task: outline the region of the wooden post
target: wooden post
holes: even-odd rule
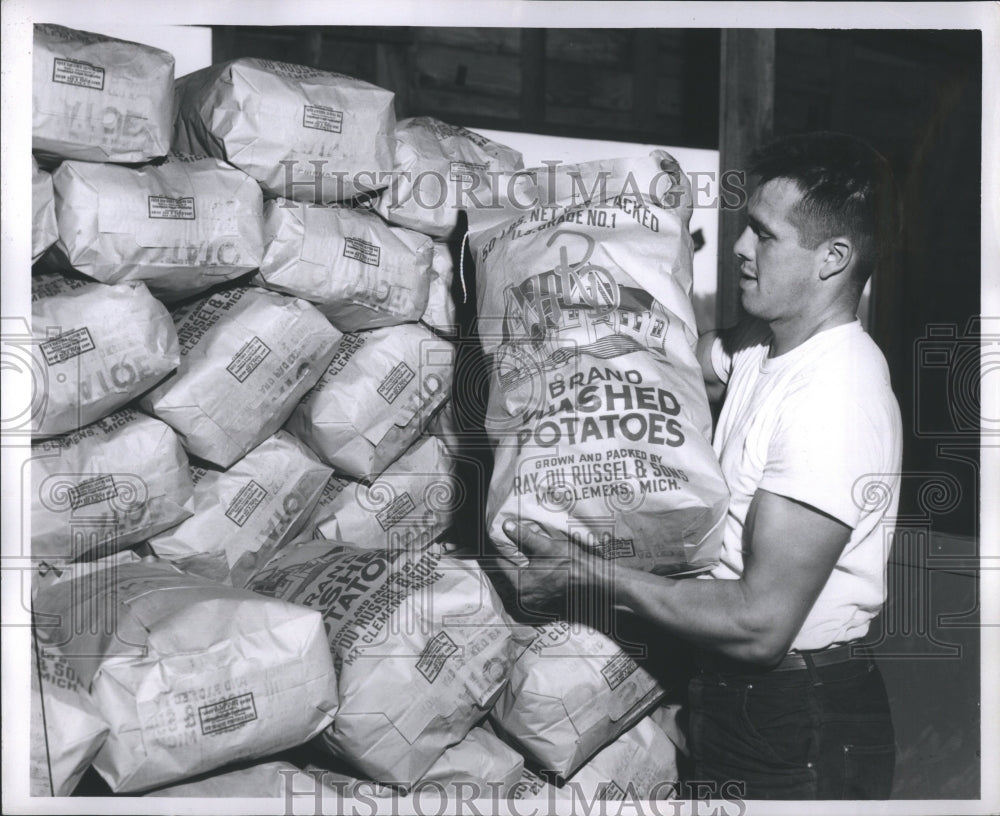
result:
[[[538,131],[545,119],[545,29],[521,29],[521,73],[520,106],[522,125],[527,132]]]
[[[416,81],[410,58],[410,46],[404,42],[385,42],[375,44],[375,84],[394,92],[394,108],[397,121],[416,114],[412,110],[412,99]]]
[[[212,26],[212,64],[228,61],[236,57],[236,36],[235,27],[231,26]]]
[[[720,174],[730,170],[744,170],[753,149],[773,136],[775,73],[775,31],[771,29],[731,29],[721,31],[719,141],[720,159]],[[737,323],[741,313],[738,283],[732,248],[745,226],[745,209],[727,209],[720,206],[717,297],[716,311],[719,327],[727,327]]]
[[[658,58],[658,31],[654,29],[640,29],[635,32],[632,52],[633,58],[632,71],[633,75],[632,122],[635,129],[639,134],[653,134],[656,129],[656,86]]]
[[[716,150],[719,144],[719,109],[712,102],[718,95],[720,88],[720,31],[713,29],[683,29],[681,37],[683,61],[681,66],[682,88],[681,109],[682,145]]]
[[[303,35],[303,53],[305,57],[305,64],[312,67],[318,67],[322,64],[323,50],[323,33],[322,29],[318,27],[304,29]]]

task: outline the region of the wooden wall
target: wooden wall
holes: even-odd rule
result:
[[[312,65],[365,79],[395,92],[397,117],[428,115],[470,126],[592,138],[714,146],[717,132],[718,31],[662,29],[621,30],[552,29],[339,27],[286,28],[217,27],[213,42],[215,62],[238,56],[256,56]]]

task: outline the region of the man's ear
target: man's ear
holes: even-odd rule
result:
[[[853,258],[853,245],[849,237],[843,236],[837,236],[824,241],[819,249],[821,254],[819,275],[821,280],[825,280],[843,272],[848,268]]]

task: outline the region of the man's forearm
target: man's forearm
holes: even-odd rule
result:
[[[787,638],[779,629],[772,615],[754,602],[744,583],[738,580],[724,580],[672,579],[629,568],[612,566],[610,570],[594,580],[615,607],[627,610],[667,632],[734,659],[765,664],[775,662],[787,649]]]

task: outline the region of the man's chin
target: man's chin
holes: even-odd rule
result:
[[[740,294],[740,303],[743,310],[749,315],[753,317],[760,317],[761,315],[757,314],[755,310],[755,299],[753,290],[741,287]]]

